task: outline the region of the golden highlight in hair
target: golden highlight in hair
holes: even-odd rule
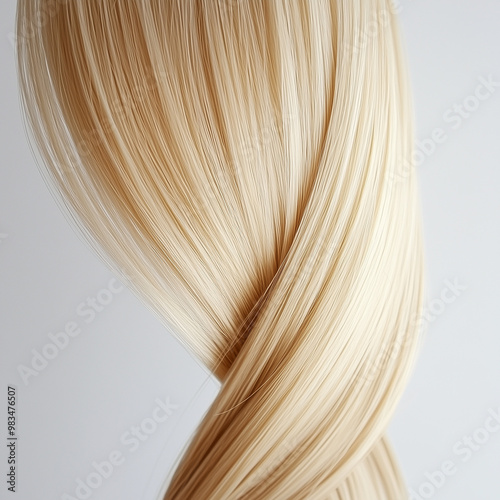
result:
[[[221,389],[160,494],[166,499],[343,499],[381,500],[406,498],[404,482],[384,433],[407,380],[418,348],[423,266],[420,217],[414,173],[395,182],[401,163],[412,156],[413,136],[412,103],[396,20],[389,0],[19,0],[17,23],[18,67],[22,101],[34,142],[44,160],[51,187],[87,239],[112,268],[129,278],[130,286],[173,330],[189,351],[221,381]]]

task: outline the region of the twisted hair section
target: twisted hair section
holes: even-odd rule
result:
[[[411,96],[396,18],[389,0],[123,0],[18,0],[17,57],[22,102],[33,141],[43,160],[45,177],[72,222],[105,261],[128,280],[132,288],[173,331],[190,352],[221,381],[221,389],[161,493],[162,499],[360,499],[381,500],[405,498],[405,485],[384,432],[408,378],[418,348],[423,266],[419,205],[414,172],[397,182],[398,167],[412,154],[413,124]]]

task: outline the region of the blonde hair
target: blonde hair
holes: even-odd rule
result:
[[[418,202],[413,171],[403,182],[391,182],[400,163],[411,156],[413,139],[411,97],[397,26],[389,0],[219,0],[67,1],[19,0],[17,20],[19,80],[24,108],[35,143],[45,162],[51,185],[91,244],[114,269],[129,278],[132,287],[176,333],[186,347],[222,382],[221,390],[186,449],[165,492],[164,499],[402,499],[406,494],[403,480],[383,434],[406,383],[418,346],[418,320],[422,306],[422,246]]]

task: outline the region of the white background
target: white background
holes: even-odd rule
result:
[[[27,143],[19,110],[12,38],[16,2],[3,1],[0,10],[2,180],[0,186],[1,359],[0,372],[1,478],[5,477],[7,454],[5,445],[7,384],[17,386],[18,416],[18,493],[10,495],[2,478],[0,497],[26,500],[61,499],[65,493],[74,496],[78,478],[85,480],[94,469],[91,463],[107,460],[112,452],[119,452],[123,460],[91,495],[90,499],[150,500],[218,390],[218,386],[140,302],[126,289],[111,295],[105,290],[113,276],[74,233],[52,198],[39,173]],[[500,2],[496,0],[408,0],[399,2],[399,14],[412,77],[417,123],[417,136],[423,152],[418,165],[426,239],[428,286],[428,331],[415,372],[388,430],[414,499],[432,498],[442,500],[499,500],[500,489],[500,427],[488,416],[500,413],[499,256],[500,168]],[[28,376],[26,385],[18,373],[19,365],[30,366],[34,350],[41,351],[50,340],[48,334],[60,332],[72,320],[82,331],[36,376]],[[124,434],[155,415],[156,397],[178,406],[136,450]],[[94,318],[85,313],[87,298],[113,299]],[[496,81],[488,93],[480,79]],[[441,142],[431,144],[433,133]],[[476,90],[484,100],[475,100]],[[435,473],[444,468],[449,474]]]

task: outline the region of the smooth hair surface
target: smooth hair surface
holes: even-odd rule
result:
[[[413,120],[411,96],[396,18],[389,0],[18,0],[17,57],[22,102],[31,134],[53,191],[88,242],[174,332],[190,352],[222,382],[220,391],[172,473],[165,472],[164,500],[277,499],[396,500],[406,498],[405,485],[384,432],[407,381],[418,348],[423,280],[422,236],[414,168],[399,176],[401,165],[413,155]]]

